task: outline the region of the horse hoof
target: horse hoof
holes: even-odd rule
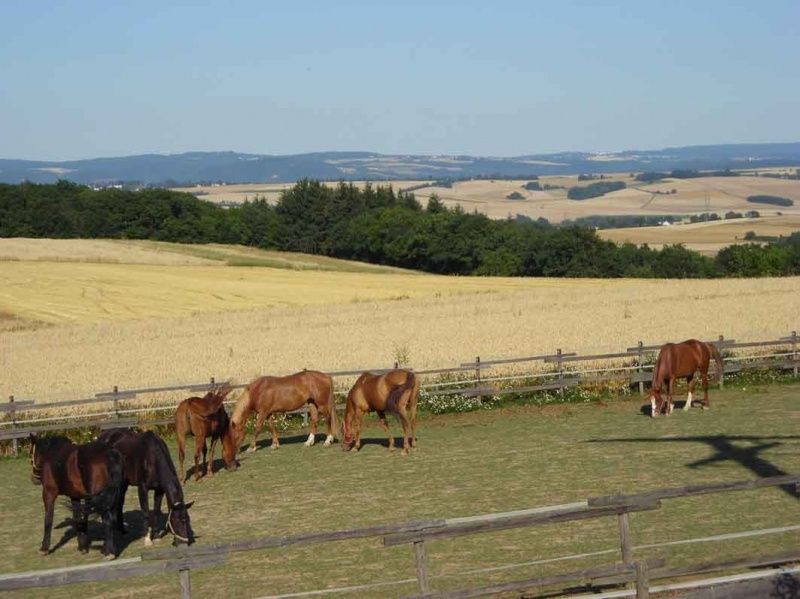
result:
[[[104,557],[105,560],[108,561],[112,561],[116,559],[116,556],[112,553],[107,553]]]
[[[270,444],[270,449],[273,450],[277,450],[279,448],[279,444],[272,444],[271,446]]]
[[[144,545],[147,547],[151,547],[153,546],[153,542],[152,538],[149,535],[144,538]]]
[[[49,549],[40,548],[39,550],[39,554],[43,556],[47,556],[49,553]]]

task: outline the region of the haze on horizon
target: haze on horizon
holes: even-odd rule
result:
[[[800,2],[777,0],[766,5],[740,1],[674,2],[499,2],[315,2],[274,3],[251,0],[200,8],[150,0],[130,4],[97,2],[61,3],[8,0],[0,4],[0,157],[56,160],[200,150],[284,154],[318,151],[357,150],[409,154],[464,154],[506,156],[559,151],[609,151],[703,144],[800,141],[800,79],[796,76],[800,45]]]

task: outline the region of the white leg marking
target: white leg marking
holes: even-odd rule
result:
[[[672,414],[674,406],[673,402],[671,401],[669,401],[668,410],[668,414]]]
[[[656,416],[656,403],[655,398],[651,396],[651,416],[654,417]]]
[[[312,432],[308,437],[307,441],[303,444],[307,447],[310,447],[314,445],[315,441],[315,436]]]
[[[153,544],[150,531],[149,530],[146,536],[145,535],[144,543],[146,547],[151,547]]]
[[[334,436],[332,435],[328,435],[324,443],[325,446],[329,446],[333,443],[334,439]]]
[[[693,400],[692,393],[688,391],[687,399],[683,409],[686,411],[690,409],[692,404],[692,398]]]

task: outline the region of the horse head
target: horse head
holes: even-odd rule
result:
[[[239,461],[236,459],[237,449],[240,445],[240,441],[237,440],[236,433],[232,422],[229,422],[227,430],[222,434],[223,454],[223,459],[225,463],[226,470],[232,471],[238,469],[240,465]]]
[[[178,502],[173,505],[168,514],[167,523],[168,530],[173,534],[173,545],[185,544],[190,545],[194,543],[195,539],[191,525],[188,510],[193,504],[193,502],[186,503]]]

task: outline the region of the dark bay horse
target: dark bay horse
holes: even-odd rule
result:
[[[395,369],[382,374],[373,374],[366,372],[360,376],[348,394],[345,413],[343,449],[360,448],[360,438],[364,414],[373,411],[377,412],[381,425],[389,437],[389,447],[391,451],[394,447],[394,439],[390,432],[386,418],[386,412],[395,413],[399,419],[403,430],[403,455],[407,455],[410,447],[416,447],[416,411],[420,382],[412,371],[403,369]],[[409,443],[409,429],[411,433],[411,440]]]
[[[103,443],[94,442],[78,446],[65,437],[36,438],[31,435],[31,451],[32,481],[42,486],[42,495],[45,513],[44,522],[44,533],[40,551],[44,555],[49,553],[55,501],[60,494],[70,498],[72,507],[73,520],[78,540],[78,547],[81,552],[88,552],[90,543],[88,535],[88,516],[90,512],[100,513],[105,527],[105,540],[102,553],[108,559],[114,559],[116,555],[115,533],[116,527],[117,504],[123,483],[124,473],[123,459],[119,452]],[[86,500],[82,507],[81,500]]]
[[[327,419],[327,437],[324,444],[327,446],[332,444],[337,433],[337,425],[332,378],[327,374],[317,371],[305,370],[294,374],[282,377],[266,376],[253,380],[237,400],[231,419],[238,447],[243,442],[248,417],[253,412],[258,413],[253,439],[248,451],[255,451],[257,438],[265,421],[269,419],[273,450],[280,445],[274,422],[270,419],[271,414],[291,412],[307,405],[310,422],[309,435],[305,445],[311,447],[314,443],[320,411]]]
[[[714,344],[691,339],[680,343],[667,343],[661,347],[655,364],[652,381],[651,396],[651,416],[656,417],[664,408],[664,400],[661,394],[662,385],[667,382],[666,414],[672,413],[672,399],[675,380],[679,378],[686,378],[689,386],[687,400],[683,410],[687,410],[691,407],[695,382],[695,374],[699,369],[704,395],[703,406],[705,410],[709,407],[708,390],[708,371],[711,358],[716,361],[715,377],[718,381],[723,371],[722,357]]]
[[[117,514],[117,526],[122,530],[123,507],[127,485],[136,486],[141,510],[148,523],[148,527],[144,542],[146,546],[151,546],[158,533],[161,513],[161,503],[165,494],[167,499],[168,513],[166,527],[173,535],[173,545],[184,543],[190,545],[195,541],[188,511],[193,502],[185,503],[181,485],[168,449],[164,441],[153,432],[136,432],[130,429],[111,429],[98,436],[98,441],[105,443],[117,450],[123,456],[125,476],[118,503]],[[154,491],[153,511],[148,509],[148,493],[150,489]]]
[[[178,453],[181,476],[184,476],[184,467],[186,435],[191,433],[195,438],[194,468],[195,480],[199,482],[201,470],[199,462],[201,454],[207,477],[213,476],[213,462],[216,443],[221,439],[223,447],[222,454],[227,470],[236,470],[239,466],[236,456],[237,448],[228,416],[223,405],[225,399],[232,389],[231,385],[225,384],[221,388],[211,390],[203,397],[191,397],[184,400],[177,407],[175,417],[176,434],[178,443]],[[211,437],[211,457],[207,462],[206,438]],[[188,473],[182,482],[188,481]]]

